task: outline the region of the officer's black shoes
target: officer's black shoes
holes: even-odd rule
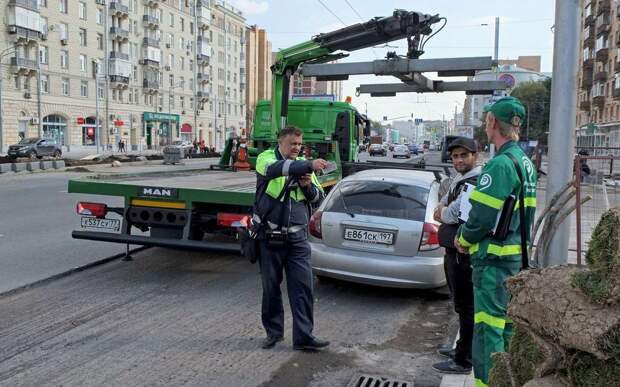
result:
[[[453,359],[455,358],[455,349],[450,347],[442,347],[437,351],[439,355],[440,355]]]
[[[277,343],[283,340],[283,336],[269,336],[263,340],[262,345],[261,344],[262,349],[269,349],[273,348],[276,344]]]
[[[455,374],[469,374],[472,370],[472,366],[464,366],[457,364],[453,359],[446,361],[433,364],[433,368],[438,371],[442,373]]]
[[[306,343],[302,344],[296,344],[292,347],[296,350],[316,351],[319,350],[323,349],[330,345],[330,341],[322,340],[315,338],[310,341]]]

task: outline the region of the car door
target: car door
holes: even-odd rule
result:
[[[47,155],[47,140],[45,139],[39,139],[34,146],[36,152],[38,156],[42,156]]]

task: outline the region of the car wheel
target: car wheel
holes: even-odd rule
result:
[[[61,158],[62,154],[63,153],[59,150],[56,150],[53,155],[53,158],[57,159]]]
[[[32,160],[37,159],[39,157],[36,152],[37,151],[31,151],[28,155],[28,157]]]

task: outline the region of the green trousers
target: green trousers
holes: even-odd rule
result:
[[[488,383],[489,372],[492,367],[491,354],[497,352],[503,352],[507,350],[512,333],[512,323],[506,320],[506,311],[510,296],[505,286],[505,280],[519,272],[521,266],[521,262],[509,262],[502,261],[491,264],[478,265],[474,261],[472,276],[474,287],[474,329],[472,351],[475,387],[486,387]]]

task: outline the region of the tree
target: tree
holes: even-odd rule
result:
[[[549,130],[550,104],[551,88],[551,78],[541,81],[522,82],[515,88],[511,91],[511,96],[518,98],[522,103],[526,109],[526,119],[522,126],[522,137],[537,140],[546,145],[547,143],[547,134]]]

